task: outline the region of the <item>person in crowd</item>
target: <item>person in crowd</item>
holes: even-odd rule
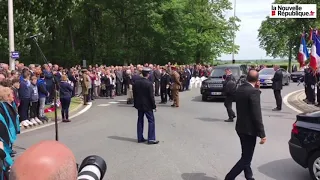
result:
[[[96,72],[94,71],[90,71],[89,75],[90,79],[90,83],[91,85],[89,91],[90,101],[94,101],[95,96],[94,91],[95,93],[95,88]]]
[[[114,75],[113,77],[109,70],[107,70],[106,73],[105,77],[106,91],[106,95],[107,99],[109,97],[111,99],[113,99],[113,95],[114,83]]]
[[[148,80],[150,73],[150,69],[147,68],[142,70],[142,72],[143,78],[139,80],[136,81],[133,86],[134,104],[134,106],[138,111],[137,134],[138,142],[139,143],[145,142],[147,140],[143,137],[144,121],[144,116],[145,114],[148,120],[148,144],[158,144],[159,142],[160,141],[156,140],[155,131],[155,120],[153,110],[156,110],[156,106],[154,96],[154,91],[152,82]]]
[[[89,93],[90,83],[91,85],[90,81],[90,78],[88,74],[88,71],[85,69],[83,69],[82,72],[82,93],[84,101],[84,105],[88,105],[89,99]]]
[[[53,102],[54,96],[54,91],[53,76],[52,72],[50,68],[50,65],[45,64],[44,66],[43,64],[43,71],[45,76],[46,88],[49,92],[50,94],[51,95],[46,98],[46,104],[51,104]]]
[[[62,121],[65,122],[70,122],[69,117],[69,109],[71,101],[72,96],[73,88],[68,82],[68,79],[66,75],[62,75],[61,78],[60,89],[60,93],[61,111]]]
[[[31,82],[30,87],[29,85],[31,95],[30,96],[30,122],[34,124],[35,126],[38,122],[40,124],[43,122],[38,118],[39,106],[39,94],[37,84],[37,78],[34,74],[31,78]]]
[[[259,81],[259,73],[255,70],[250,70],[247,77],[247,82],[239,86],[236,92],[236,108],[237,114],[236,131],[240,139],[241,146],[242,150],[241,158],[226,176],[224,180],[233,180],[243,171],[247,180],[254,180],[252,171],[251,167],[251,163],[253,156],[256,143],[257,136],[261,138],[260,144],[264,144],[266,141],[266,137],[263,123],[262,118],[260,96],[261,92],[259,89],[260,86]]]
[[[99,71],[95,71],[94,74],[95,74],[94,87],[94,95],[97,99],[100,95],[100,91],[101,81],[101,73]]]
[[[160,81],[160,88],[161,100],[160,104],[166,104],[168,99],[168,90],[170,86],[170,75],[168,74],[166,69],[164,67],[162,70],[162,73]]]
[[[173,65],[172,68],[172,72],[171,77],[172,85],[171,83],[172,98],[174,102],[173,103],[171,106],[174,107],[179,107],[180,103],[179,105],[179,92],[180,88],[182,85],[180,81],[180,76],[176,70],[176,69]]]
[[[30,87],[30,72],[26,70],[24,70],[20,80],[20,87],[18,93],[19,91],[20,104],[18,108],[18,113],[19,111],[21,125],[25,127],[32,126],[33,124],[33,123],[29,121],[29,113],[30,97],[31,95],[29,85]]]
[[[12,167],[9,180],[47,180],[51,179],[58,180],[76,180],[78,176],[77,169],[76,160],[74,155],[71,150],[61,143],[56,141],[42,141],[27,149],[23,154],[16,159]]]
[[[115,73],[116,79],[115,77],[116,85],[115,83],[116,88],[115,86],[116,90],[116,94],[117,96],[121,96],[122,94],[121,90],[122,92],[123,77],[123,73],[121,68],[120,67],[116,67]]]
[[[276,108],[273,109],[273,111],[281,111],[282,109],[282,102],[281,91],[283,87],[283,74],[278,64],[274,66],[275,73],[272,79],[272,88],[274,92],[274,96],[276,100]]]
[[[235,117],[236,117],[234,112],[232,109],[232,103],[234,100],[235,93],[236,91],[236,80],[234,76],[232,75],[232,71],[228,68],[226,69],[225,70],[224,81],[224,85],[223,87],[225,96],[226,96],[224,103],[224,105],[226,108],[228,116],[228,119],[224,121],[227,122],[233,122]]]
[[[38,101],[39,109],[39,117],[40,121],[48,121],[48,119],[45,115],[44,113],[45,107],[46,98],[50,95],[48,90],[46,88],[45,74],[43,73],[41,73],[37,82],[38,93],[39,95],[39,103]]]
[[[11,84],[12,84],[11,88],[13,92],[14,100],[16,107],[19,107],[20,103],[19,92],[20,85],[20,81],[19,78],[14,78],[16,79],[12,79]]]
[[[154,73],[155,89],[155,96],[160,96],[160,93],[158,92],[160,92],[161,74],[162,76],[160,67],[159,65],[155,67]]]
[[[132,84],[132,73],[130,69],[126,70],[126,76],[127,74],[126,81],[124,82],[128,83],[124,86],[128,88],[125,92],[127,93],[127,104],[133,104],[133,99]]]
[[[17,136],[20,132],[19,120],[19,116],[16,110],[15,104],[14,103],[14,99],[12,91],[9,87],[5,87],[1,86],[0,89],[0,141],[1,141],[3,145],[3,149],[5,153],[5,163],[3,167],[1,167],[1,168],[6,171],[10,169],[9,168],[13,163],[12,154],[13,154],[17,153],[13,151],[12,147],[14,143],[16,140]]]
[[[184,75],[186,79],[186,81],[184,89],[188,91],[189,90],[190,82],[192,76],[190,75],[192,75],[190,70],[189,66],[186,66],[186,67],[184,71]]]

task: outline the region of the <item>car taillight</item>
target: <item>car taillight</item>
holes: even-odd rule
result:
[[[292,132],[294,134],[298,134],[299,132],[298,127],[296,125],[296,121],[293,125]]]

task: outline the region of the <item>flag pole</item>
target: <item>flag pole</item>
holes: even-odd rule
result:
[[[233,39],[232,52],[232,61],[234,64],[235,60],[235,39],[236,33],[235,29],[236,27],[235,22],[236,24],[235,20],[236,16],[236,0],[234,0],[234,17],[233,15],[234,19],[234,25],[233,30],[234,32],[233,37],[232,41]]]

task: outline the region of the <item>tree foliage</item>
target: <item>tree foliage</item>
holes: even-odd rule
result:
[[[39,40],[40,45],[48,58],[52,62],[67,66],[78,64],[85,58],[90,64],[117,64],[150,62],[163,64],[169,61],[180,63],[203,62],[211,62],[222,54],[232,52],[232,38],[239,27],[233,25],[240,20],[236,18],[225,18],[224,12],[231,9],[231,3],[227,0],[129,0],[48,0],[44,1],[38,0],[28,1],[14,0],[15,38],[16,50],[21,53],[21,61],[25,63],[42,63],[41,57],[33,42],[25,38],[38,32],[44,34]],[[7,1],[0,1],[0,18],[2,18],[0,30],[0,46],[2,50],[0,54],[1,61],[5,61],[8,57]]]

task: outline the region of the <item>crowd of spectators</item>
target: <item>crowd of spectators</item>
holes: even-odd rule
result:
[[[139,74],[143,67],[148,67],[153,70],[150,79],[155,85],[155,96],[160,96],[160,82],[162,69],[169,69],[172,65],[169,63],[163,66],[152,64],[137,65],[119,66],[91,65],[85,70],[79,65],[69,68],[64,68],[57,65],[47,64],[41,65],[35,64],[31,64],[27,66],[16,60],[15,70],[9,70],[8,64],[0,63],[0,85],[7,91],[1,91],[0,96],[7,96],[4,94],[10,92],[13,96],[13,100],[20,117],[20,126],[27,127],[38,125],[49,120],[45,115],[45,109],[46,105],[52,106],[55,95],[55,92],[58,92],[59,100],[61,107],[61,117],[64,122],[70,122],[69,117],[69,108],[72,96],[82,96],[85,104],[98,98],[114,98],[114,96],[123,96],[129,93],[132,82],[132,77]],[[190,78],[193,77],[209,76],[212,67],[199,65],[181,65],[177,67],[177,71],[180,75],[180,80],[183,85],[180,90],[183,91],[188,90]],[[85,73],[89,77],[87,82],[82,81]],[[55,82],[57,82],[57,91],[55,90]]]

